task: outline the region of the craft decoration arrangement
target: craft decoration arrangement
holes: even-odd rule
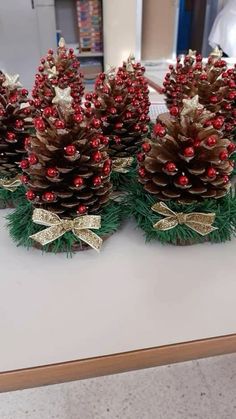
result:
[[[66,47],[65,41],[61,38],[56,53],[49,49],[47,56],[42,58],[32,91],[32,98],[28,99],[28,92],[20,86],[18,76],[0,74],[0,199],[5,196],[4,205],[14,202],[16,208],[7,216],[10,235],[17,244],[53,252],[65,252],[70,255],[75,251],[92,248],[99,251],[105,239],[116,231],[125,217],[133,216],[148,240],[181,245],[200,243],[204,241],[219,242],[230,240],[235,233],[236,219],[236,202],[233,178],[236,146],[234,142],[235,130],[236,68],[228,68],[218,48],[212,52],[205,63],[200,54],[190,50],[184,58],[178,58],[175,65],[171,65],[165,77],[163,92],[170,112],[158,116],[156,124],[150,129],[148,84],[145,75],[145,68],[131,56],[120,67],[98,75],[93,92],[84,93],[83,77],[78,59],[73,50]],[[18,190],[18,200],[12,199]]]

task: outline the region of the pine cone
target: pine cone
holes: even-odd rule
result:
[[[109,154],[112,159],[133,156],[137,151],[140,146],[142,139],[148,130],[147,124],[150,119],[148,115],[149,109],[149,103],[146,96],[147,83],[143,76],[138,76],[135,82],[127,71],[119,68],[117,72],[113,70],[107,73],[101,73],[98,77],[95,86],[95,92],[92,94],[88,93],[85,97],[88,103],[84,105],[89,107],[93,105],[97,117],[102,119],[103,123],[103,134],[109,137]]]
[[[207,110],[225,118],[225,133],[231,133],[234,127],[234,122],[233,105],[236,97],[235,84],[231,79],[230,75],[227,70],[227,63],[221,59],[220,51],[214,51],[210,55],[206,64],[204,65],[200,54],[196,55],[191,51],[184,58],[183,63],[178,57],[176,66],[169,65],[170,72],[166,74],[165,78],[163,91],[166,96],[166,102],[172,113],[176,115],[178,111],[183,106],[183,99],[187,98],[191,98],[198,94],[200,104],[204,105]]]
[[[35,118],[36,137],[32,137],[27,147],[28,158],[21,162],[21,166],[25,173],[23,180],[28,189],[26,196],[32,202],[34,207],[40,207],[58,214],[64,218],[72,217],[78,214],[95,214],[107,203],[110,197],[111,186],[110,179],[111,163],[105,148],[107,144],[106,139],[100,132],[101,121],[93,117],[86,117],[86,111],[79,113],[75,111],[71,105],[70,87],[65,90],[56,88],[56,94],[51,105],[51,115],[42,111],[41,117]]]
[[[14,177],[19,171],[19,165],[22,158],[25,153],[24,143],[29,131],[32,126],[32,120],[30,117],[31,110],[29,105],[27,102],[28,91],[26,89],[22,88],[19,82],[19,76],[0,73],[0,176],[7,177]]]
[[[230,187],[230,183],[229,176],[233,169],[232,164],[229,159],[229,155],[235,150],[235,145],[228,140],[222,137],[222,131],[215,129],[213,125],[209,126],[205,126],[205,122],[209,120],[209,112],[204,110],[201,105],[199,108],[197,96],[191,100],[184,100],[184,105],[179,118],[166,120],[166,125],[159,122],[154,127],[154,135],[152,140],[143,144],[143,150],[147,153],[139,156],[140,165],[139,172],[139,181],[144,185],[144,189],[148,192],[155,195],[160,200],[177,200],[182,202],[189,203],[207,198],[221,198],[227,193]]]
[[[41,59],[41,64],[38,68],[39,73],[36,75],[34,87],[32,91],[32,95],[33,99],[32,104],[35,108],[36,115],[40,113],[40,109],[50,106],[52,98],[54,97],[54,87],[56,86],[63,89],[69,86],[71,87],[71,95],[73,98],[73,102],[74,106],[81,103],[82,97],[84,91],[83,78],[83,74],[79,71],[80,63],[74,53],[73,49],[67,49],[63,38],[60,39],[56,54],[50,49],[47,56]]]

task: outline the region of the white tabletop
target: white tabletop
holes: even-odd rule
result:
[[[27,250],[21,247],[17,248],[10,238],[4,224],[5,210],[0,213],[0,257],[1,261],[0,276],[0,371],[4,371],[91,357],[229,334],[236,332],[236,275],[235,240],[224,244],[204,244],[186,247],[164,246],[157,243],[146,244],[141,231],[136,230],[135,225],[129,222],[117,233],[105,242],[100,255],[91,250],[78,253],[71,259],[67,259],[65,255],[42,254],[37,250]]]

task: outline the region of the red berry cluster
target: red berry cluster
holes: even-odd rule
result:
[[[234,129],[235,121],[235,113],[234,105],[236,97],[235,71],[232,69],[227,69],[227,63],[223,60],[210,55],[206,64],[203,64],[202,57],[199,53],[198,55],[186,55],[183,60],[177,57],[177,64],[169,66],[169,71],[166,75],[163,84],[163,92],[166,97],[166,101],[172,115],[177,116],[183,104],[183,99],[190,98],[198,94],[200,104],[204,105],[206,109],[214,113],[218,116],[224,116],[225,120],[225,130],[228,134]]]
[[[67,49],[62,40],[55,54],[52,49],[49,50],[47,56],[41,59],[41,64],[38,68],[38,72],[35,77],[35,83],[32,92],[32,98],[31,104],[35,107],[36,113],[38,109],[49,107],[54,96],[54,87],[56,86],[62,88],[71,87],[71,96],[72,96],[74,105],[81,103],[81,99],[84,91],[83,80],[83,75],[80,71],[80,64],[72,48]]]

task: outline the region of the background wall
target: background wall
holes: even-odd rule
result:
[[[120,65],[122,61],[128,57],[130,53],[136,53],[136,35],[137,15],[138,11],[137,9],[139,1],[135,0],[103,0],[103,18],[104,40],[105,69],[109,68],[109,65],[114,66]]]
[[[176,16],[178,4],[178,0],[143,0],[142,43],[142,60],[155,60],[165,58],[171,58],[173,50],[176,26],[175,27],[176,20]]]

